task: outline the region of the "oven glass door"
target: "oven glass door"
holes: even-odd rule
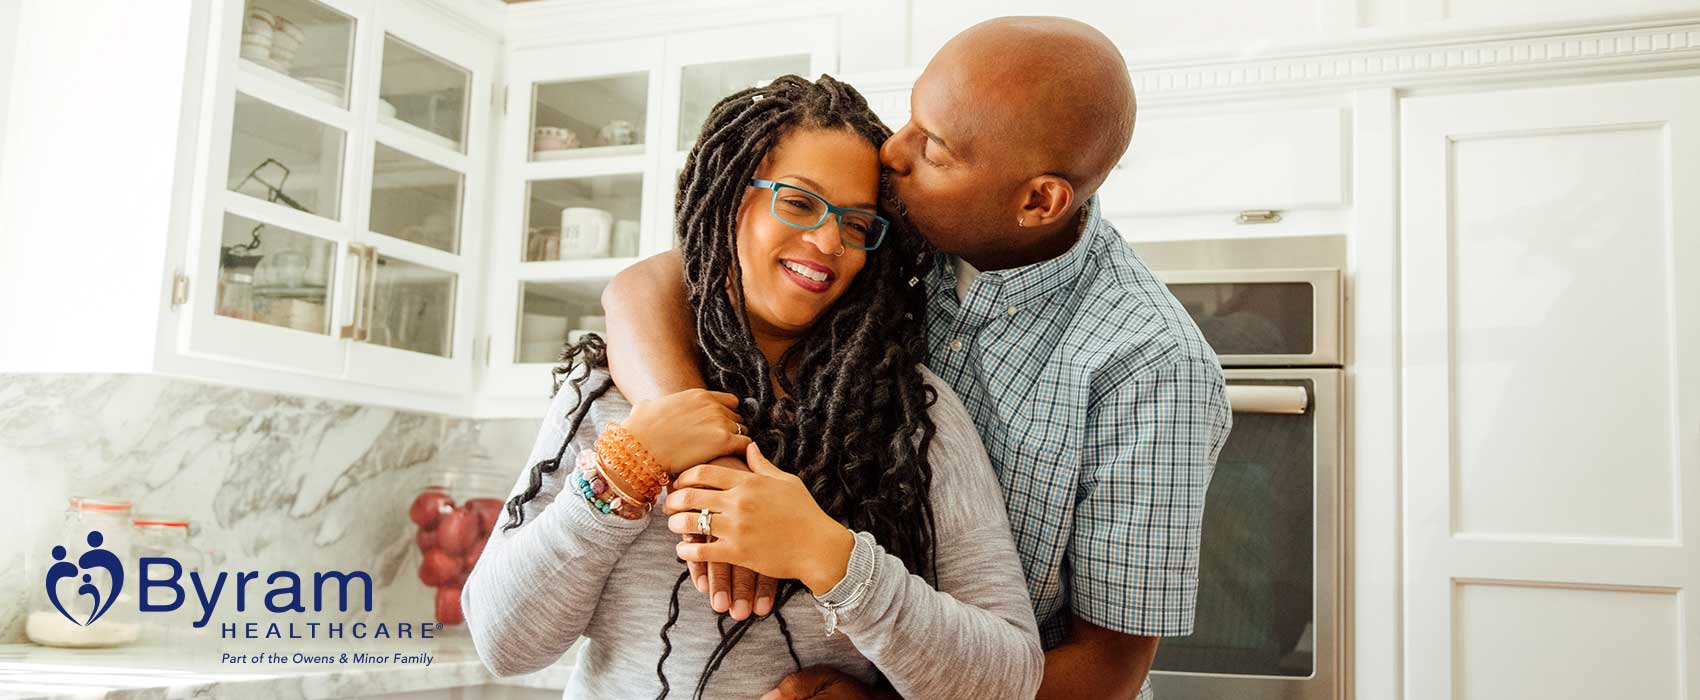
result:
[[[1234,406],[1233,427],[1219,457],[1207,492],[1202,528],[1195,624],[1192,635],[1162,639],[1153,667],[1153,686],[1166,700],[1227,697],[1311,698],[1331,695],[1307,680],[1333,676],[1333,655],[1338,645],[1335,612],[1338,546],[1335,540],[1341,515],[1336,488],[1339,429],[1337,369],[1310,370],[1228,370],[1230,399]],[[1245,677],[1271,678],[1253,692],[1256,680]],[[1224,676],[1241,678],[1226,687]]]
[[[1169,271],[1160,273],[1175,298],[1180,301],[1226,366],[1340,365],[1340,339],[1339,272],[1333,269],[1297,269],[1285,270]]]

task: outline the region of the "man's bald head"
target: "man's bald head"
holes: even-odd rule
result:
[[[1065,177],[1074,185],[1082,200],[1095,191],[1129,146],[1135,120],[1135,96],[1125,61],[1114,43],[1097,29],[1076,20],[1058,17],[1003,17],[982,22],[960,33],[938,51],[927,71],[954,77],[966,101],[985,118],[982,128],[1037,172],[1049,172]]]
[[[1073,243],[1080,210],[1118,162],[1130,142],[1135,114],[1133,89],[1124,59],[1109,38],[1083,22],[1055,17],[1007,17],[982,22],[957,35],[942,47],[919,77],[911,94],[911,120],[882,147],[882,161],[892,170],[891,191],[902,205],[895,208],[942,252],[957,254],[983,270],[1012,267],[1056,256]]]

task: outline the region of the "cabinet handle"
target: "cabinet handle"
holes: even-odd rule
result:
[[[355,292],[350,323],[341,327],[339,337],[345,339],[366,340],[362,330],[367,324],[367,317],[370,312],[369,299],[371,286],[369,282],[370,272],[368,261],[374,251],[371,246],[349,242],[347,250],[355,259],[353,287]]]
[[[378,255],[374,246],[362,246],[365,259],[365,265],[366,271],[361,299],[363,304],[363,310],[358,317],[359,326],[357,330],[357,341],[366,342],[370,339],[376,296],[375,291],[378,262]]]

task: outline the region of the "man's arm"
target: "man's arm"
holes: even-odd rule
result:
[[[1081,501],[1077,504],[1068,548],[1072,621],[1067,641],[1047,653],[1045,680],[1038,698],[1100,697],[1135,698],[1148,675],[1160,637],[1188,635],[1193,631],[1203,507],[1216,459],[1231,427],[1232,416],[1220,367],[1213,357],[1176,357],[1153,367],[1127,366],[1129,376],[1110,378],[1095,386],[1088,405],[1086,442],[1080,460]]]
[[[601,300],[606,318],[610,372],[622,394],[634,403],[694,388],[706,388],[695,355],[695,332],[690,313],[680,257],[676,251],[667,251],[638,262],[617,274],[602,293]]]
[[[1073,617],[1069,640],[1045,653],[1045,671],[1042,685],[1035,700],[1064,700],[1087,697],[1113,699],[1131,699],[1137,696],[1148,674],[1158,646],[1159,638],[1118,633],[1092,624],[1078,617]]]

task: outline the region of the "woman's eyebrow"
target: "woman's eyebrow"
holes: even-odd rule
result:
[[[780,176],[780,179],[790,179],[799,181],[804,184],[809,186],[812,192],[830,200],[824,192],[825,188],[816,181],[803,175],[788,174]],[[859,203],[846,204],[834,203],[835,205],[849,208],[873,210],[877,208],[877,204],[872,202],[857,202]]]

